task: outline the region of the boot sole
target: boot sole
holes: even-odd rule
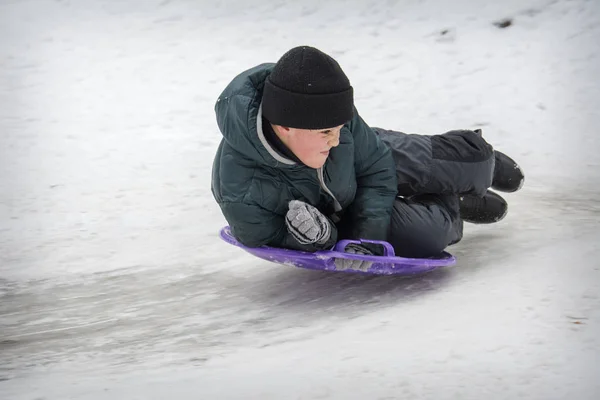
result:
[[[465,222],[466,222],[477,225],[487,225],[499,222],[503,220],[506,216],[508,213],[508,204],[505,199],[503,199],[500,195],[496,194],[495,195],[499,197],[503,200],[504,206],[504,212],[500,215],[491,220],[485,221],[486,220],[465,218],[465,217],[461,215],[461,219]]]
[[[519,171],[519,172],[522,177],[519,182],[519,184],[515,187],[508,187],[492,185],[491,188],[497,191],[507,193],[513,193],[518,191],[524,186],[525,178],[525,177],[521,168],[518,164],[515,163],[514,168],[514,169]]]
[[[503,214],[495,219],[496,220],[485,222],[479,221],[462,218],[463,221],[469,223],[477,225],[487,225],[496,223],[501,221],[505,218],[508,213],[508,207]]]

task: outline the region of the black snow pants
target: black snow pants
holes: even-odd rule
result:
[[[395,162],[398,181],[398,196],[395,202],[392,214],[388,240],[393,246],[397,256],[410,257],[430,257],[440,253],[448,246],[462,240],[463,224],[459,211],[459,194],[474,194],[483,196],[492,183],[495,160],[493,147],[484,140],[479,131],[461,130],[450,131],[439,135],[422,135],[410,134],[378,128],[373,129],[391,149]]]

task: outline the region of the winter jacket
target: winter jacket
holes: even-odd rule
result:
[[[322,168],[314,169],[288,159],[276,151],[266,140],[262,129],[261,101],[264,82],[275,64],[260,65],[243,72],[233,79],[218,98],[215,107],[218,126],[223,136],[215,157],[212,172],[212,192],[231,228],[232,234],[243,244],[250,247],[265,245],[309,251],[329,248],[342,238],[386,240],[394,201],[397,193],[397,180],[395,166],[390,149],[362,119],[355,108],[352,120],[345,124],[341,130],[338,146],[331,149],[328,159]],[[330,240],[322,246],[300,244],[288,232],[284,221],[289,202],[294,199],[304,201],[316,207],[329,218],[335,228]]]

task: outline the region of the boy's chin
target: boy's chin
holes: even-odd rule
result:
[[[309,167],[316,169],[323,167],[327,159],[326,156],[324,159],[320,160],[313,160],[304,162],[304,164],[308,166]]]

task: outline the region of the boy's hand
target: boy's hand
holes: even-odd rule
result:
[[[358,260],[336,258],[335,260],[336,270],[346,270],[350,269],[355,270],[364,271],[368,270],[371,266],[373,262]],[[360,245],[356,244],[349,244],[345,249],[345,253],[353,254],[368,255],[374,255],[371,251],[364,247]]]
[[[305,245],[314,243],[323,244],[329,240],[331,233],[331,225],[328,219],[317,209],[313,206],[304,202],[297,200],[292,200],[289,204],[289,209],[286,215],[285,221],[288,230],[298,242]]]

